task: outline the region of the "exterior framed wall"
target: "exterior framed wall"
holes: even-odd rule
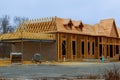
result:
[[[42,43],[38,42],[24,42],[23,45],[23,60],[32,60],[33,55],[36,53],[40,53],[41,57],[42,60],[45,61],[57,61],[57,53],[56,55],[57,51],[56,42],[40,42]],[[12,46],[12,52],[21,52],[21,43],[14,43]]]
[[[106,58],[118,58],[118,54],[120,53],[119,49],[120,50],[119,46],[120,48],[120,43],[118,38],[108,37],[99,37],[99,42],[98,43],[99,47],[100,47],[101,44],[102,46],[102,51],[99,50],[101,49],[99,48],[98,52],[99,55],[98,56],[99,59],[102,55]],[[103,53],[99,53],[101,52],[102,52]],[[117,49],[116,50],[116,48],[117,48]],[[100,56],[100,54],[101,54],[101,55]]]
[[[56,61],[81,61],[83,59],[100,59],[103,54],[105,58],[118,58],[118,54],[120,53],[120,39],[116,38],[109,37],[97,36],[93,36],[83,35],[67,33],[57,33],[56,42],[48,43],[50,42],[39,43],[41,42],[23,42],[24,49],[23,52],[23,60],[31,60],[34,54],[36,53],[40,53],[42,57],[42,61],[43,60],[47,61],[45,60],[51,61],[55,60]],[[21,52],[21,43],[14,43],[13,46],[12,51],[15,52]],[[62,51],[63,47],[65,50],[65,54],[64,51]],[[64,41],[64,44],[63,43]],[[63,46],[64,45],[64,47]]]
[[[118,54],[120,53],[120,40],[117,38],[110,37],[96,36],[81,35],[77,34],[65,33],[59,33],[58,54],[59,54],[58,57],[58,61],[81,61],[83,59],[99,59],[103,56],[102,55],[107,59],[108,58],[118,58]],[[62,55],[62,42],[65,41],[65,46],[66,54],[64,55]],[[75,54],[73,54],[72,42],[75,42]],[[117,46],[117,50],[116,48]]]
[[[58,33],[59,37],[58,42],[57,40],[58,44],[58,61],[82,61],[80,60],[87,58],[85,59],[90,58],[95,58],[95,54],[96,56],[95,51],[95,38],[91,36],[80,35],[76,34],[72,34],[68,33],[70,34],[66,33]],[[87,49],[88,45],[88,42],[90,42],[90,51],[89,51],[90,53],[88,54],[88,47]],[[63,46],[64,46],[65,50],[66,53],[64,55],[62,48],[63,50]],[[63,40],[64,42],[65,40],[65,45],[63,45]]]
[[[95,58],[95,53],[96,55],[95,50],[95,37],[91,36],[88,36],[87,43],[87,49],[88,47],[87,51],[88,57],[86,58],[93,58],[91,59]]]
[[[42,57],[42,61],[43,60],[47,61],[45,60],[52,61],[50,60],[61,61],[81,61],[83,59],[100,59],[103,54],[105,58],[118,58],[118,54],[120,53],[120,39],[116,38],[109,37],[97,36],[93,36],[83,35],[67,33],[56,33],[56,42],[51,43],[47,42],[42,43],[36,42],[23,42],[24,46],[23,55],[23,60],[31,60],[32,58],[35,53],[40,53]],[[21,43],[14,43],[13,46],[12,51],[15,52],[21,52]],[[64,46],[65,52],[64,54],[62,50],[63,48],[63,43],[64,41]],[[101,48],[101,52],[100,50]]]

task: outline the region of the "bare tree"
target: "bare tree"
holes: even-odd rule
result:
[[[2,33],[5,34],[3,33],[13,32],[14,30],[14,29],[10,24],[10,17],[8,15],[4,15],[1,19],[0,17],[0,29],[1,33]]]
[[[22,17],[14,17],[13,21],[14,23],[12,26],[10,23],[10,17],[7,15],[5,15],[1,17],[0,20],[0,33],[5,34],[3,33],[7,33],[14,32],[14,31],[18,25],[22,23],[24,20],[28,20],[28,18]],[[11,44],[3,43],[1,43],[0,46],[0,56],[4,58],[5,57],[9,57],[9,53],[11,52],[11,47],[12,49]]]
[[[14,31],[14,29],[10,24],[10,17],[7,15],[5,15],[1,17],[0,20],[0,33],[2,34],[12,32]],[[0,46],[0,53],[1,57],[5,58],[3,57],[9,57],[9,53],[11,52],[11,44],[3,43],[1,43]]]

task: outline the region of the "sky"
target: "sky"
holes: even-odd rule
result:
[[[63,18],[70,18],[74,20],[82,20],[83,23],[94,25],[93,24],[99,23],[99,21],[103,19],[114,18],[118,27],[120,27],[120,0],[0,0],[0,17],[2,17],[4,15],[8,15],[12,18],[14,18],[16,16],[22,17],[26,17],[30,19],[35,19],[47,17],[55,16]]]

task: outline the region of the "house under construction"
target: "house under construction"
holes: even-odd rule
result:
[[[93,25],[85,24],[81,21],[77,21],[70,19],[65,19],[57,17],[51,17],[49,18],[45,18],[33,20],[24,21],[17,29],[14,33],[10,33],[4,34],[0,36],[1,43],[8,43],[12,44],[12,52],[22,52],[23,54],[23,60],[31,60],[34,54],[36,53],[40,53],[41,55],[42,60],[47,61],[64,61],[62,60],[71,61],[79,61],[83,59],[99,59],[103,54],[105,58],[118,58],[118,54],[120,53],[120,39],[119,34],[120,36],[120,31],[117,27],[114,19],[108,19],[102,20],[97,24]]]

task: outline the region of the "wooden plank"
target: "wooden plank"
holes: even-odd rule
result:
[[[88,48],[87,41],[87,37],[85,37],[84,40],[84,58],[88,58],[88,52],[87,54],[88,51],[87,46]]]
[[[56,35],[57,39],[56,37],[57,41],[56,40],[57,44],[57,61],[60,61],[60,56],[59,58],[60,54],[59,56],[60,52],[60,37],[58,32]]]
[[[72,48],[71,41],[71,36],[73,35],[69,34],[67,36],[67,59],[70,61],[72,61],[73,57],[72,54],[72,50],[71,52]]]
[[[60,32],[59,35],[59,61],[62,61],[62,40],[61,37],[62,39]]]
[[[77,52],[76,50],[77,54],[75,55],[78,57],[76,57],[78,61],[81,60],[81,56],[80,49],[81,51],[80,44],[80,35],[77,35],[77,39],[76,44],[77,47],[76,48]]]

